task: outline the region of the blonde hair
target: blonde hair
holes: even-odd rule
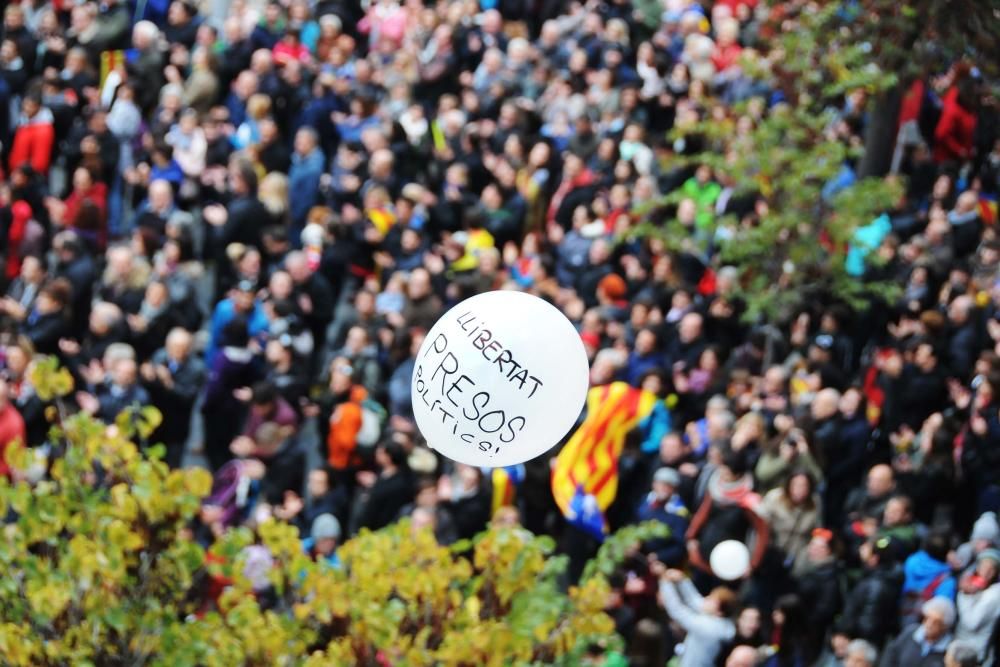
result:
[[[258,188],[258,198],[272,215],[278,216],[283,214],[289,209],[289,188],[287,176],[279,172],[270,172],[263,177]]]
[[[249,97],[246,107],[248,117],[256,120],[260,120],[270,112],[271,108],[271,99],[266,94],[256,93]]]

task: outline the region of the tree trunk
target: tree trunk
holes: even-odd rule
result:
[[[859,178],[884,176],[889,170],[891,163],[896,140],[898,116],[902,100],[903,91],[900,86],[896,85],[878,95],[871,105],[864,135],[865,151],[858,170]]]

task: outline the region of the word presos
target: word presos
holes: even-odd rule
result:
[[[588,366],[582,343],[574,328],[557,309],[536,297],[518,292],[499,291],[473,296],[444,315],[428,333],[417,355],[412,381],[412,401],[417,424],[431,447],[460,462],[489,467],[517,464],[545,452],[567,433],[579,416],[587,388]]]

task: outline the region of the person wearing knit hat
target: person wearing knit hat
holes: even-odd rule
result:
[[[689,524],[691,514],[676,491],[681,482],[681,476],[675,468],[661,467],[654,473],[650,491],[638,511],[638,520],[643,521],[659,521],[671,529],[667,537],[651,540],[644,547],[661,562],[672,567],[682,564],[685,556],[685,547],[684,536]]]
[[[974,571],[962,578],[956,600],[959,617],[955,630],[956,638],[966,642],[975,647],[982,664],[992,664],[985,661],[994,629],[1000,616],[1000,557],[1000,550],[988,548],[978,553]]]
[[[956,569],[963,570],[972,566],[976,559],[977,554],[988,548],[1000,546],[1000,525],[994,512],[984,512],[975,522],[968,542],[961,545],[955,550],[954,556],[949,558],[952,566]]]
[[[333,514],[325,513],[316,517],[312,524],[309,538],[303,541],[303,548],[316,560],[322,562],[333,567],[339,567],[340,563],[335,551],[342,534],[340,522]]]

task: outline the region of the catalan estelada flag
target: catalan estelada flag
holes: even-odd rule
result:
[[[588,393],[587,401],[588,415],[558,455],[551,479],[553,495],[563,514],[568,517],[575,512],[570,508],[575,495],[593,496],[600,510],[606,510],[615,498],[618,484],[618,462],[627,434],[652,411],[657,399],[654,394],[632,387],[624,382],[614,382],[607,385],[592,388]]]

